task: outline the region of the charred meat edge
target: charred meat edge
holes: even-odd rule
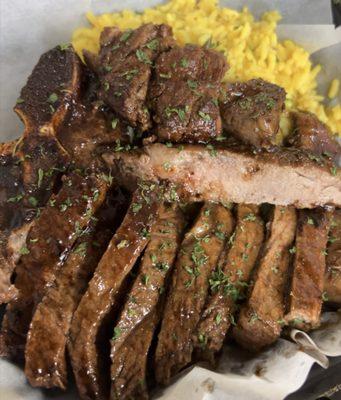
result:
[[[155,357],[155,373],[157,382],[164,384],[191,361],[193,348],[192,336],[201,314],[208,294],[209,286],[208,278],[216,267],[219,257],[222,251],[227,237],[231,234],[233,227],[233,220],[231,212],[222,205],[206,203],[201,209],[192,227],[186,234],[181,246],[176,263],[169,292],[166,300],[161,329],[159,334]]]
[[[290,254],[289,249],[292,247],[296,230],[296,209],[289,207],[275,207],[273,214],[272,220],[268,228],[268,237],[263,248],[261,258],[254,277],[254,282],[246,302],[241,308],[240,314],[238,320],[237,325],[233,330],[234,337],[238,343],[249,350],[258,351],[276,341],[280,335],[282,327],[284,323],[283,319],[285,310],[285,293],[290,260]]]
[[[129,293],[124,307],[114,330],[115,334],[111,342],[111,378],[112,382],[111,393],[111,399],[149,398],[146,384],[147,364],[147,358],[154,332],[161,317],[164,293],[167,289],[168,282],[180,244],[182,235],[185,225],[185,219],[183,213],[177,205],[169,205],[165,204],[160,209],[159,216],[152,230],[150,241],[146,249],[133,286]]]
[[[74,315],[71,326],[68,348],[78,389],[82,398],[101,399],[107,398],[109,394],[109,376],[105,372],[109,356],[103,346],[113,334],[110,330],[114,316],[118,309],[122,295],[126,288],[125,281],[137,260],[149,241],[147,234],[155,221],[158,209],[157,203],[158,195],[154,185],[144,184],[134,193],[132,202],[122,223],[113,237],[106,251],[100,261],[85,293]]]
[[[219,261],[218,268],[212,275],[210,279],[211,293],[197,328],[196,344],[195,348],[196,352],[196,360],[206,360],[214,364],[216,355],[222,348],[226,334],[231,325],[235,324],[234,319],[234,315],[237,310],[237,303],[244,298],[246,293],[251,274],[257,260],[264,238],[264,224],[259,212],[259,207],[254,205],[241,204],[237,206],[237,223],[234,232],[229,239],[227,247]],[[197,339],[200,335],[205,336],[206,346],[202,346]]]

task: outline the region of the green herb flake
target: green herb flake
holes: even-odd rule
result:
[[[172,77],[171,73],[163,74],[165,73],[159,73],[159,76],[164,79],[170,79]]]
[[[121,336],[122,332],[121,328],[117,327],[114,328],[114,333],[112,339],[112,340],[116,340]]]
[[[106,72],[111,72],[112,70],[112,66],[108,65],[104,66],[104,68]]]
[[[17,97],[16,104],[21,104],[25,102],[24,99],[23,99],[19,97],[18,99]]]
[[[312,225],[314,225],[314,220],[312,218],[308,217],[307,222],[307,224]]]
[[[152,65],[152,63],[148,56],[147,55],[143,50],[139,49],[137,49],[136,52],[136,56],[140,62],[142,62],[146,64]]]
[[[110,86],[109,82],[105,81],[103,84],[104,90],[107,91],[109,90]]]
[[[215,318],[215,322],[218,326],[221,322],[222,320],[222,317],[220,313],[218,313]]]
[[[79,244],[74,251],[75,254],[79,254],[79,255],[84,257],[86,253],[87,247],[87,242],[83,242]]]
[[[25,246],[24,246],[20,248],[19,253],[22,255],[26,255],[30,254],[30,253],[29,249]]]
[[[44,176],[44,172],[40,167],[38,170],[38,180],[37,184],[38,188],[40,188],[42,184]]]
[[[143,285],[147,286],[150,279],[150,278],[147,274],[143,274],[141,277],[141,281]]]
[[[205,147],[209,150],[209,153],[211,157],[215,157],[217,156],[217,152],[213,145],[209,144]]]
[[[61,51],[65,51],[69,49],[70,47],[70,43],[61,43],[60,45],[59,43],[59,48]]]
[[[18,195],[7,199],[8,204],[9,203],[16,203],[22,200],[24,196],[23,194],[20,194]]]
[[[328,300],[328,296],[326,292],[323,292],[322,295],[322,301],[327,302]]]
[[[177,114],[181,122],[185,121],[186,115],[186,114],[189,110],[189,108],[190,107],[186,106],[183,108],[173,108],[167,107],[164,111],[165,113],[167,118],[170,118],[172,114],[173,113]]]
[[[208,114],[202,111],[199,111],[198,114],[205,122],[208,122],[212,120],[211,116]]]
[[[134,214],[138,213],[142,208],[142,204],[138,203],[133,203],[132,206],[132,210]]]
[[[169,162],[164,162],[163,165],[164,170],[168,172],[169,170],[170,172],[171,167],[171,163]]]
[[[187,84],[189,88],[193,90],[197,89],[198,85],[199,84],[195,81],[191,80],[187,80]]]
[[[245,221],[249,221],[254,222],[256,220],[256,216],[252,213],[250,213],[244,217],[243,220]]]
[[[52,93],[48,98],[48,102],[54,104],[58,99],[58,95],[56,93]]]
[[[291,254],[295,254],[296,252],[296,248],[294,245],[293,247],[289,249],[289,253]]]
[[[132,34],[133,30],[132,32],[132,29],[129,29],[127,30],[122,34],[120,38],[120,42],[125,42],[129,39]]]
[[[125,72],[121,74],[121,76],[127,78],[125,79],[129,81],[132,80],[134,76],[138,74],[139,70],[137,69],[134,69],[126,71]]]
[[[127,240],[121,240],[117,245],[117,249],[119,249],[124,248],[129,246],[129,241]]]
[[[179,63],[181,67],[185,68],[189,66],[189,63],[188,59],[184,58],[183,57],[180,61],[180,63]]]
[[[28,198],[29,203],[34,207],[36,207],[38,205],[38,201],[35,197],[31,196]]]
[[[154,51],[158,49],[159,41],[158,39],[154,39],[152,40],[146,44],[146,47],[151,50],[155,50]]]
[[[338,171],[337,167],[335,166],[333,166],[330,170],[331,174],[334,176],[336,176]]]

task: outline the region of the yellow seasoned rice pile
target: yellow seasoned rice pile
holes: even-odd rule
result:
[[[100,33],[105,26],[117,26],[121,29],[136,28],[142,24],[148,22],[169,24],[173,29],[175,37],[179,44],[192,43],[202,45],[209,39],[216,44],[216,49],[224,52],[231,67],[226,76],[227,81],[246,80],[259,77],[284,87],[287,92],[287,108],[306,110],[316,113],[320,119],[328,124],[333,132],[338,132],[341,136],[341,106],[327,107],[322,104],[324,97],[316,92],[317,83],[316,77],[321,69],[320,65],[313,66],[311,62],[307,51],[290,40],[280,41],[276,33],[276,26],[281,17],[277,11],[266,12],[258,22],[246,7],[240,12],[232,9],[218,7],[218,0],[171,0],[165,4],[153,8],[147,9],[142,13],[125,10],[121,12],[96,16],[92,13],[88,13],[87,17],[92,26],[88,28],[81,28],[75,31],[73,37],[73,44],[76,50],[80,55],[83,49],[87,49],[93,52],[98,52]],[[337,95],[339,88],[339,80],[332,81],[328,95],[333,98]]]

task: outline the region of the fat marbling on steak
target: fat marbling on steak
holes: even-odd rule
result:
[[[221,202],[230,202],[256,204],[260,204],[265,202],[277,205],[293,205],[299,208],[311,208],[321,205],[341,206],[341,175],[340,170],[326,161],[324,166],[312,159],[304,152],[297,149],[277,148],[270,152],[263,150],[253,152],[239,144],[231,145],[224,148],[213,148],[200,145],[168,146],[157,143],[138,150],[127,152],[114,152],[103,154],[107,163],[115,172],[123,184],[127,184],[137,179],[145,179],[157,182],[165,181],[170,183],[189,200],[195,201],[207,200]]]

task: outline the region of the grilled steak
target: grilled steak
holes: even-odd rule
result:
[[[242,141],[253,145],[257,147],[268,147],[273,145],[279,128],[280,115],[284,108],[284,103],[286,94],[283,88],[260,79],[254,79],[247,82],[238,82],[227,86],[226,92],[222,98],[220,104],[221,113],[224,129]]]
[[[10,280],[16,262],[20,256],[18,252],[25,240],[30,226],[29,222],[37,215],[38,207],[44,206],[52,193],[56,180],[69,161],[68,156],[56,138],[56,132],[65,119],[69,102],[77,98],[79,93],[81,62],[72,49],[61,51],[58,47],[44,54],[37,64],[23,89],[16,105],[15,110],[26,126],[23,137],[16,142],[1,145],[0,164],[0,227],[2,240],[0,254],[1,263],[0,278],[0,303],[7,302],[14,297],[16,291]]]
[[[159,216],[152,230],[150,241],[145,252],[135,281],[114,330],[115,334],[111,342],[111,378],[112,382],[111,393],[111,399],[149,398],[145,383],[146,377],[147,356],[155,329],[159,321],[162,308],[161,294],[165,290],[181,240],[185,222],[184,216],[178,207],[164,205],[159,212]]]
[[[333,217],[331,221],[331,228],[329,233],[326,262],[326,271],[324,285],[324,289],[326,297],[326,300],[336,303],[341,303],[341,210],[339,209],[334,212]]]
[[[114,318],[113,313],[118,311],[119,303],[126,288],[125,281],[129,273],[144,249],[148,242],[148,232],[154,222],[157,211],[157,195],[154,184],[150,186],[143,184],[141,188],[134,194],[132,202],[124,219],[111,241],[108,248],[103,256],[75,313],[72,321],[70,333],[70,341],[68,345],[71,361],[77,384],[81,397],[85,399],[103,399],[108,397],[109,383],[106,371],[106,361],[109,361],[109,355],[103,347],[109,340],[112,331],[108,332]]]
[[[19,292],[19,296],[8,304],[0,333],[0,354],[17,359],[22,358],[27,333],[35,307],[41,300],[47,289],[53,282],[64,257],[75,241],[79,230],[87,226],[93,214],[103,201],[107,190],[107,186],[104,181],[94,176],[83,177],[75,173],[64,180],[62,189],[56,196],[51,198],[47,207],[42,211],[40,216],[35,222],[29,232],[26,245],[20,251],[22,256],[16,270],[15,285]]]
[[[293,133],[288,139],[288,144],[289,144],[297,148],[305,149],[318,156],[325,155],[337,160],[341,155],[341,146],[332,135],[328,127],[317,118],[314,114],[307,112],[296,112],[292,113],[294,125]]]
[[[192,45],[187,45],[183,48],[175,47],[167,52],[161,54],[156,61],[155,72],[155,78],[152,82],[149,95],[154,113],[154,119],[157,124],[156,131],[158,138],[162,141],[189,143],[208,142],[220,136],[222,131],[222,125],[219,111],[218,100],[222,79],[227,69],[226,61],[223,55],[215,51]]]
[[[147,108],[146,99],[151,73],[151,69],[158,54],[170,48],[174,42],[170,26],[146,24],[135,30],[128,30],[122,33],[118,28],[105,28],[101,35],[100,43],[101,47],[98,58],[85,51],[85,58],[89,67],[95,70],[101,81],[101,88],[98,96],[105,101],[112,109],[134,127],[139,127],[143,132],[151,126],[150,116]]]
[[[297,328],[304,329],[310,329],[318,327],[320,320],[320,315],[322,304],[322,297],[326,264],[325,263],[325,251],[327,243],[330,220],[330,215],[322,209],[316,209],[314,210],[300,210],[296,235],[296,251],[295,255],[293,275],[291,279],[291,289],[289,298],[288,311],[285,319],[287,323]]]
[[[79,232],[79,237],[71,253],[61,268],[54,283],[47,291],[42,301],[38,305],[31,323],[25,350],[25,373],[31,385],[49,388],[57,386],[65,390],[67,382],[67,369],[65,355],[66,344],[73,314],[101,257],[106,249],[115,229],[120,221],[120,215],[124,206],[124,198],[117,189],[114,197],[109,197],[106,204],[102,206],[90,227]]]
[[[296,209],[276,206],[268,232],[268,235],[254,279],[254,284],[251,288],[246,304],[242,305],[237,325],[233,330],[233,334],[238,343],[250,350],[257,351],[273,343],[280,336],[284,313],[284,297],[290,258],[289,250],[293,243],[296,229]]]
[[[179,191],[183,190],[190,200],[210,200],[214,201],[259,204],[265,202],[281,205],[293,204],[298,207],[310,208],[319,205],[332,204],[337,206],[341,204],[341,186],[340,171],[327,166],[320,166],[301,151],[293,149],[277,149],[272,152],[260,151],[256,155],[238,145],[222,149],[214,149],[191,145],[184,146],[182,151],[174,147],[170,147],[160,144],[154,144],[137,151],[109,153],[104,155],[105,160],[124,178],[120,180],[124,184],[137,178],[155,181],[167,181],[175,185]]]
[[[263,221],[259,214],[259,206],[242,204],[237,206],[237,224],[233,235],[230,237],[226,251],[220,259],[218,268],[212,275],[210,279],[211,293],[197,328],[197,337],[205,337],[204,345],[196,340],[196,359],[200,360],[204,359],[209,361],[213,364],[215,360],[215,355],[221,350],[227,332],[231,324],[234,320],[238,300],[243,299],[245,295],[246,287],[249,281],[252,270],[256,262],[264,237],[264,226]]]
[[[155,356],[155,373],[157,382],[164,384],[168,382],[170,378],[188,364],[191,360],[193,348],[192,336],[199,320],[206,300],[209,288],[208,280],[217,263],[224,246],[226,237],[231,234],[233,227],[233,220],[231,212],[221,205],[206,203],[202,208],[192,228],[187,232],[181,246],[176,263],[171,286],[167,298]],[[200,342],[204,338],[199,338]]]

